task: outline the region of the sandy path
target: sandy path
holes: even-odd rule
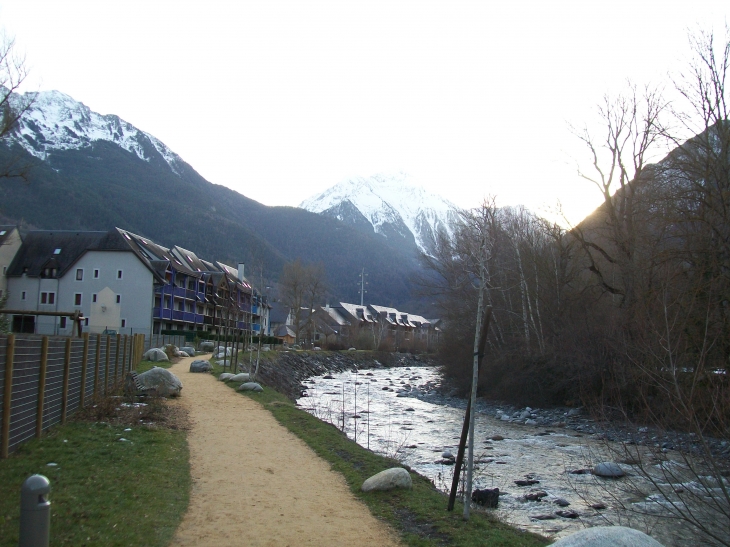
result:
[[[228,546],[393,546],[398,544],[390,528],[373,517],[369,510],[351,494],[342,476],[336,473],[303,442],[282,426],[261,406],[220,383],[212,375],[188,373],[189,364],[194,358],[185,358],[169,369],[183,381],[182,397],[176,402],[188,410],[192,428],[188,435],[193,483],[189,507],[171,545]]]

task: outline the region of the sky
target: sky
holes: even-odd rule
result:
[[[474,207],[490,194],[502,205],[522,204],[538,212],[551,212],[559,201],[569,220],[578,221],[601,201],[597,190],[578,176],[578,168],[589,169],[590,161],[570,127],[595,128],[596,106],[606,94],[620,93],[629,79],[638,84],[667,84],[669,75],[683,69],[689,56],[688,32],[704,29],[722,32],[730,10],[727,0],[592,2],[383,1],[198,1],[128,0],[124,2],[0,0],[0,27],[14,39],[30,70],[23,91],[59,90],[103,114],[114,114],[161,140],[211,182],[224,185],[267,205],[295,205],[345,179],[376,174],[407,173],[409,180],[464,207]]]

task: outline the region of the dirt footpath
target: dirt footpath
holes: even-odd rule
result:
[[[193,481],[189,508],[170,545],[205,547],[244,546],[395,546],[399,543],[390,528],[373,517],[367,508],[352,495],[343,478],[337,474],[302,441],[282,426],[261,406],[224,385],[209,374],[188,373],[189,365],[193,358],[184,358],[170,369],[183,383],[182,395],[177,402],[189,411],[191,427],[188,437]]]

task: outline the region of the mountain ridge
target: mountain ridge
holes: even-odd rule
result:
[[[245,262],[249,273],[253,267],[263,266],[267,280],[275,280],[286,262],[299,258],[307,262],[323,262],[326,267],[333,298],[349,301],[357,299],[357,276],[363,267],[370,271],[370,296],[376,301],[401,307],[411,301],[409,278],[419,267],[416,261],[389,247],[376,234],[368,234],[336,220],[292,207],[268,207],[226,187],[208,182],[180,157],[154,138],[115,116],[94,114],[83,105],[58,92],[44,92],[43,100],[35,103],[27,120],[23,119],[0,145],[0,162],[22,162],[29,166],[27,184],[11,179],[2,180],[3,198],[0,202],[0,214],[10,221],[25,222],[42,229],[106,230],[118,226],[147,237],[165,246],[176,244],[188,248],[200,256],[230,263]]]
[[[299,206],[309,211],[335,218],[364,230],[370,229],[386,238],[393,247],[405,249],[410,248],[417,252],[432,253],[438,232],[445,232],[450,238],[453,234],[453,225],[457,219],[459,209],[443,197],[428,193],[421,187],[415,186],[405,173],[393,175],[376,174],[369,177],[356,177],[347,179],[324,191],[303,201]]]

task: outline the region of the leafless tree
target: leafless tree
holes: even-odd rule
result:
[[[18,54],[16,49],[15,40],[0,33],[0,142],[6,141],[9,136],[13,134],[19,120],[30,108],[35,100],[35,94],[18,95],[18,91],[28,75],[24,56]],[[12,159],[0,168],[0,178],[12,178],[19,177],[26,180],[28,172],[28,164],[17,159]]]

